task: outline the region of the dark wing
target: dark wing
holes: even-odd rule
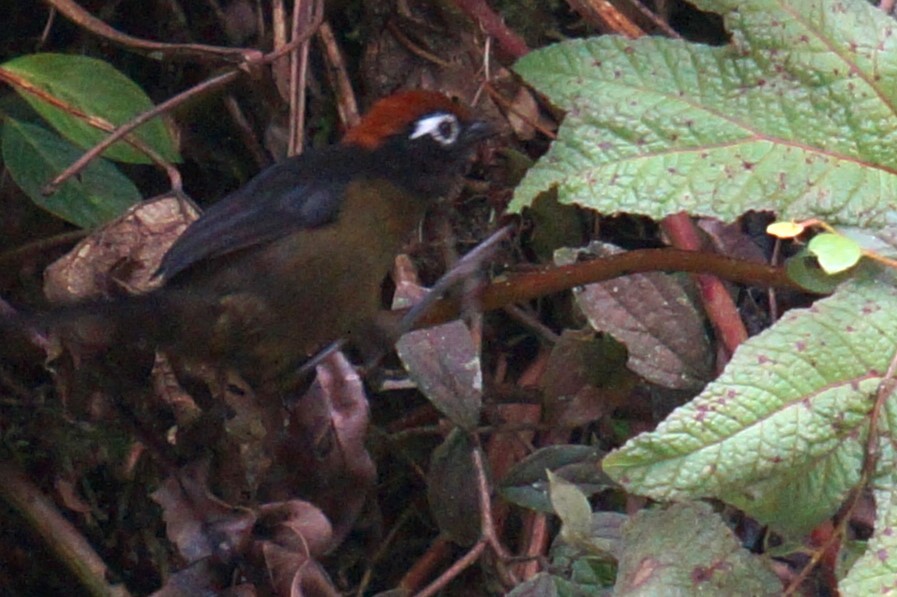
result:
[[[258,175],[243,187],[214,204],[176,240],[164,257],[157,273],[168,281],[197,263],[242,249],[267,243],[299,230],[318,227],[333,221],[338,214],[346,183],[342,176],[334,175],[333,161],[321,156],[297,156],[273,165]]]

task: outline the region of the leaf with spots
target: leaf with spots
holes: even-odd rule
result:
[[[733,38],[727,47],[714,47],[660,38],[625,39],[611,36],[561,43],[530,54],[517,63],[516,70],[568,114],[550,151],[530,170],[516,191],[511,209],[521,209],[543,190],[556,186],[560,203],[575,203],[607,213],[622,211],[642,213],[658,218],[681,211],[732,220],[750,209],[772,210],[784,219],[822,218],[833,223],[881,227],[891,220],[897,188],[897,104],[897,22],[862,0],[758,0],[747,3],[730,0],[698,0],[697,7],[721,13]]]
[[[679,595],[781,595],[781,584],[762,559],[741,546],[738,540],[710,505],[698,502],[672,505],[666,508],[641,511],[623,526],[621,542],[622,546],[614,595],[621,596]]]
[[[679,500],[713,496],[738,506],[756,518],[783,531],[804,532],[837,510],[848,491],[860,481],[869,414],[877,388],[897,348],[897,289],[880,281],[862,280],[842,285],[834,295],[818,302],[811,308],[790,311],[773,327],[741,345],[722,374],[695,399],[674,411],[654,432],[639,435],[603,460],[604,471],[631,491],[660,500]]]
[[[862,595],[882,595],[891,593],[897,585],[897,454],[893,440],[893,431],[897,429],[897,406],[892,399],[887,399],[879,419],[878,458],[876,465],[876,473],[872,486],[875,503],[875,512],[874,533],[867,543],[865,552],[854,564],[846,576],[839,584],[840,593],[845,596]]]
[[[573,290],[574,300],[594,330],[609,333],[628,349],[628,368],[652,383],[669,388],[698,391],[712,375],[713,351],[706,329],[706,320],[695,304],[691,279],[681,275],[658,272],[649,272],[586,285]],[[562,249],[556,252],[555,261],[560,264],[574,263],[581,255],[604,256],[622,252],[611,244],[593,243],[584,249]]]

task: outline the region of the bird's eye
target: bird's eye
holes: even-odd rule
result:
[[[441,145],[446,146],[453,144],[457,140],[460,129],[460,124],[455,114],[443,113],[423,117],[417,121],[415,128],[409,138],[414,139],[427,135],[430,136]]]

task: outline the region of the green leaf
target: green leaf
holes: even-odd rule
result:
[[[602,454],[597,448],[583,445],[554,445],[539,449],[514,465],[502,479],[500,489],[502,496],[509,501],[524,507],[547,513],[553,512],[548,493],[548,480],[546,471],[550,470],[556,475],[574,484],[585,494],[591,495],[614,484],[605,475],[598,466]]]
[[[887,486],[875,491],[876,514],[875,531],[868,543],[865,552],[854,565],[848,574],[839,585],[840,593],[845,596],[858,596],[887,594],[897,582],[897,557],[891,557],[897,555],[897,533],[892,532],[897,524],[897,476],[891,474]]]
[[[715,496],[738,506],[753,516],[784,531],[803,532],[834,512],[850,489],[859,481],[871,400],[897,347],[897,291],[892,284],[864,280],[842,284],[833,296],[819,301],[811,308],[790,311],[775,326],[741,345],[720,377],[691,402],[675,410],[654,432],[639,435],[604,460],[604,471],[632,491],[660,500],[679,500]]]
[[[799,252],[788,259],[785,266],[789,278],[808,291],[819,294],[830,294],[836,289],[838,285],[850,277],[850,273],[828,274],[821,268],[817,259],[804,247]]]
[[[80,227],[91,228],[117,217],[128,208],[141,200],[140,193],[130,180],[118,171],[114,165],[103,159],[94,160],[81,174],[66,181],[55,194],[45,196],[42,192],[43,186],[80,155],[81,151],[63,139],[42,127],[7,118],[2,128],[0,147],[4,162],[16,184],[40,207]]]
[[[514,589],[507,593],[507,597],[560,597],[556,585],[555,579],[549,573],[541,572],[530,579],[514,587]]]
[[[47,53],[28,55],[11,60],[0,66],[39,90],[90,116],[103,119],[117,126],[152,108],[153,104],[138,85],[104,61],[82,56]],[[90,125],[80,118],[15,85],[15,90],[44,118],[65,137],[82,148],[90,148],[109,134]],[[167,160],[176,162],[180,160],[173,138],[161,119],[156,118],[136,129],[131,135],[154,150]],[[102,154],[107,158],[125,162],[146,164],[152,161],[144,154],[120,140]]]
[[[556,514],[561,518],[562,524],[560,535],[567,542],[577,546],[586,544],[591,533],[592,510],[587,497],[576,485],[546,470],[546,474],[549,482],[549,495],[552,506]]]
[[[871,484],[875,502],[875,519],[873,536],[867,542],[865,553],[856,561],[845,578],[839,584],[840,593],[845,596],[881,595],[889,593],[897,583],[897,535],[893,530],[897,524],[897,452],[895,448],[894,436],[897,431],[897,406],[892,389],[891,394],[886,397],[879,419],[878,456],[873,480]]]
[[[862,256],[862,250],[856,242],[840,234],[828,233],[822,233],[813,237],[807,247],[809,252],[816,257],[821,268],[828,274],[835,274],[843,272],[855,266]]]
[[[515,69],[568,114],[550,151],[530,170],[516,192],[510,209],[518,211],[544,190],[556,185],[561,203],[577,203],[607,213],[620,211],[639,212],[658,218],[681,211],[732,220],[750,209],[773,210],[783,219],[825,218],[829,223],[882,226],[892,219],[897,187],[897,120],[893,98],[897,97],[897,38],[894,20],[861,0],[804,0],[733,2],[703,0],[696,3],[705,10],[722,10],[734,39],[729,47],[711,47],[680,41],[645,37],[634,41],[611,37],[566,42],[526,55]]]
[[[761,559],[744,549],[720,517],[708,504],[699,503],[675,504],[665,509],[644,510],[637,513],[623,526],[622,541],[623,546],[614,594],[619,596],[692,595],[781,595],[782,584]]]

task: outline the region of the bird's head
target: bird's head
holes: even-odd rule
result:
[[[424,194],[445,194],[464,170],[478,142],[492,135],[492,128],[484,122],[473,118],[466,107],[437,92],[420,90],[399,92],[380,100],[368,111],[359,124],[349,131],[342,142],[374,154],[380,166]]]

